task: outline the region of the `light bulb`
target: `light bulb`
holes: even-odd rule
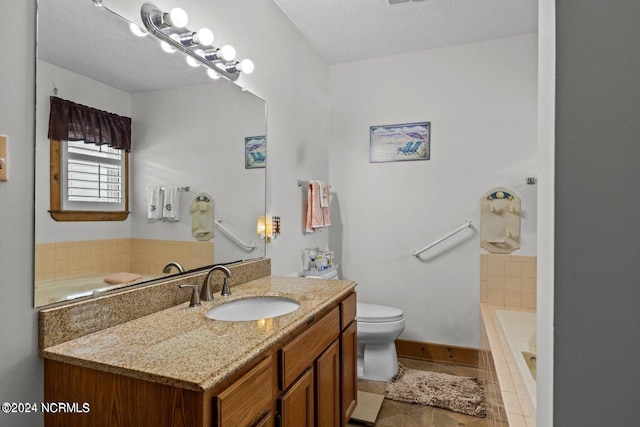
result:
[[[201,45],[205,46],[209,46],[213,44],[214,39],[214,35],[213,33],[210,29],[206,28],[202,28],[197,31],[196,36],[197,42]]]
[[[224,45],[219,49],[220,51],[219,53],[221,58],[226,61],[231,61],[235,58],[236,52],[235,48],[232,47],[234,46],[228,45]]]
[[[197,67],[201,64],[199,62],[192,57],[191,56],[187,56],[186,59],[187,64],[192,67]]]
[[[168,43],[164,41],[161,41],[160,44],[162,50],[168,53],[174,53],[176,50]]]
[[[240,71],[246,74],[249,74],[253,72],[255,67],[254,68],[254,63],[249,59],[244,59],[238,63],[236,67],[238,71]]]
[[[188,15],[183,9],[179,8],[172,8],[169,13],[169,22],[173,27],[182,28],[186,27],[188,23]]]
[[[131,32],[135,35],[139,37],[145,37],[148,33],[148,32],[137,25],[133,23],[130,23],[129,26]]]
[[[207,75],[212,79],[216,80],[220,78],[220,75],[217,73],[212,69],[207,69]]]

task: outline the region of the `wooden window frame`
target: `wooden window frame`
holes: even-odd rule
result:
[[[124,151],[125,157],[125,187],[124,191],[125,203],[123,211],[96,211],[66,210],[62,208],[62,197],[61,166],[62,157],[61,150],[62,144],[60,140],[51,140],[50,147],[50,208],[49,212],[52,218],[57,221],[122,221],[128,218],[129,213],[129,153]]]

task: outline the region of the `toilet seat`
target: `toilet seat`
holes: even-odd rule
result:
[[[403,311],[397,308],[383,305],[363,303],[357,303],[356,320],[358,322],[373,323],[383,323],[400,321],[404,319]]]

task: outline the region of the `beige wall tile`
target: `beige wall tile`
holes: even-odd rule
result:
[[[532,309],[536,309],[537,305],[536,300],[536,294],[522,294],[522,306],[523,308]]]
[[[505,262],[503,261],[489,260],[488,263],[488,269],[487,271],[489,276],[504,276],[505,272]]]
[[[511,259],[511,255],[499,254],[488,254],[488,257],[489,261],[510,261]]]
[[[522,278],[522,292],[525,293],[537,293],[537,279],[535,278]]]
[[[522,279],[519,277],[505,277],[504,282],[504,290],[507,292],[516,292],[521,293],[522,291]]]
[[[537,263],[522,263],[522,277],[525,278],[536,278],[537,276]]]
[[[517,262],[509,261],[510,262],[505,262],[505,276],[514,277],[521,277],[522,275],[522,264],[521,262]]]
[[[504,295],[504,305],[507,307],[511,307],[518,308],[522,307],[522,293],[518,292],[505,292]]]
[[[487,256],[481,256],[480,267],[480,280],[483,281],[487,281],[488,271],[488,261],[486,257]]]
[[[480,288],[480,302],[483,303],[487,303],[488,301],[488,283],[485,281],[481,281]]]
[[[488,303],[492,305],[500,306],[504,306],[504,292],[502,291],[495,291],[489,290],[488,293]]]
[[[506,279],[502,276],[490,276],[492,275],[488,276],[488,290],[491,291],[503,291],[505,283],[504,279]]]

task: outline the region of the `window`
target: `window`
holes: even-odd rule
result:
[[[75,205],[86,210],[123,210],[123,196],[124,158],[120,150],[114,149],[104,145],[99,146],[91,144],[86,144],[82,141],[63,141],[62,145],[64,149],[62,166],[63,170],[63,208],[72,209]]]
[[[65,141],[51,140],[51,216],[58,221],[115,221],[127,219],[128,214],[128,153],[103,145],[86,144],[82,141]]]
[[[121,116],[52,96],[50,100],[49,138],[51,142],[50,169],[50,215],[57,221],[120,221],[128,218],[128,154],[131,149],[131,118]]]

